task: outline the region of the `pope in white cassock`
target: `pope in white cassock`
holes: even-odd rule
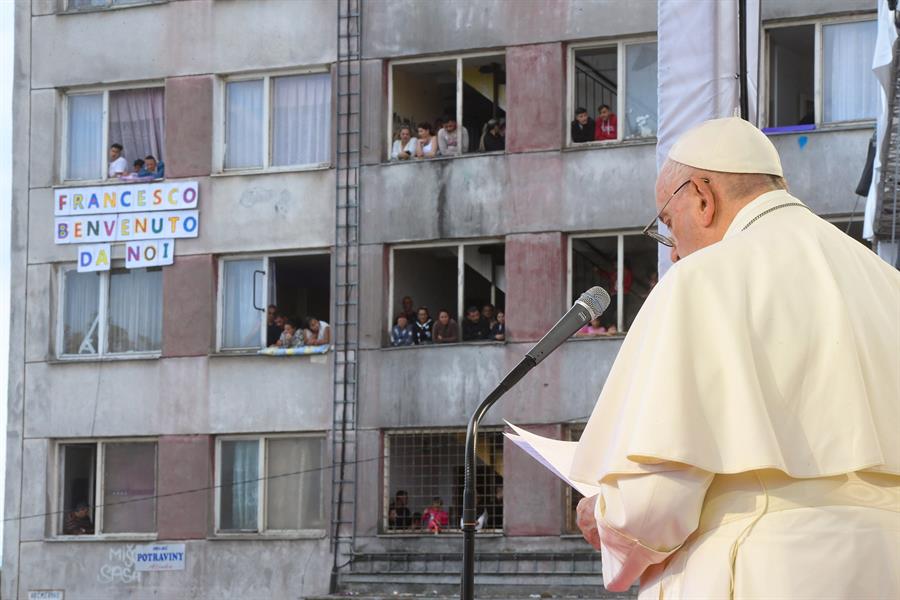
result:
[[[718,598],[841,599],[900,598],[900,274],[865,247],[819,217],[788,192],[777,151],[765,135],[741,118],[709,120],[684,134],[672,148],[656,185],[656,206],[672,237],[650,234],[672,248],[673,266],[649,296],[624,342],[577,449],[571,478],[601,486],[601,493],[578,504],[579,524],[586,539],[601,552],[605,587],[619,592],[640,581],[640,598]]]

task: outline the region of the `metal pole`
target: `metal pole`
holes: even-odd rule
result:
[[[740,103],[741,119],[749,120],[748,76],[747,57],[747,11],[746,0],[738,0],[739,24],[739,67],[740,71],[739,75],[740,85]]]

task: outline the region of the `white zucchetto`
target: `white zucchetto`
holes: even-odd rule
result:
[[[667,159],[696,168],[711,171],[730,173],[756,173],[783,176],[782,166],[777,150],[765,134],[748,122],[738,117],[729,117],[706,121],[682,134],[669,151]]]

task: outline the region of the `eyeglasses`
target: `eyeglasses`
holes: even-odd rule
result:
[[[662,213],[675,196],[687,185],[692,181],[689,179],[679,185],[666,201],[658,213],[642,231],[642,234],[647,236],[661,244],[670,247],[674,247],[675,243],[674,239],[668,236],[663,235],[653,229],[659,220]],[[709,179],[705,178],[700,179],[709,184]]]

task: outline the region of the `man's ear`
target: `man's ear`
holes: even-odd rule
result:
[[[692,183],[696,186],[700,200],[699,208],[700,212],[700,224],[704,227],[708,227],[712,226],[715,216],[717,208],[717,198],[707,179],[695,176],[691,178]]]

